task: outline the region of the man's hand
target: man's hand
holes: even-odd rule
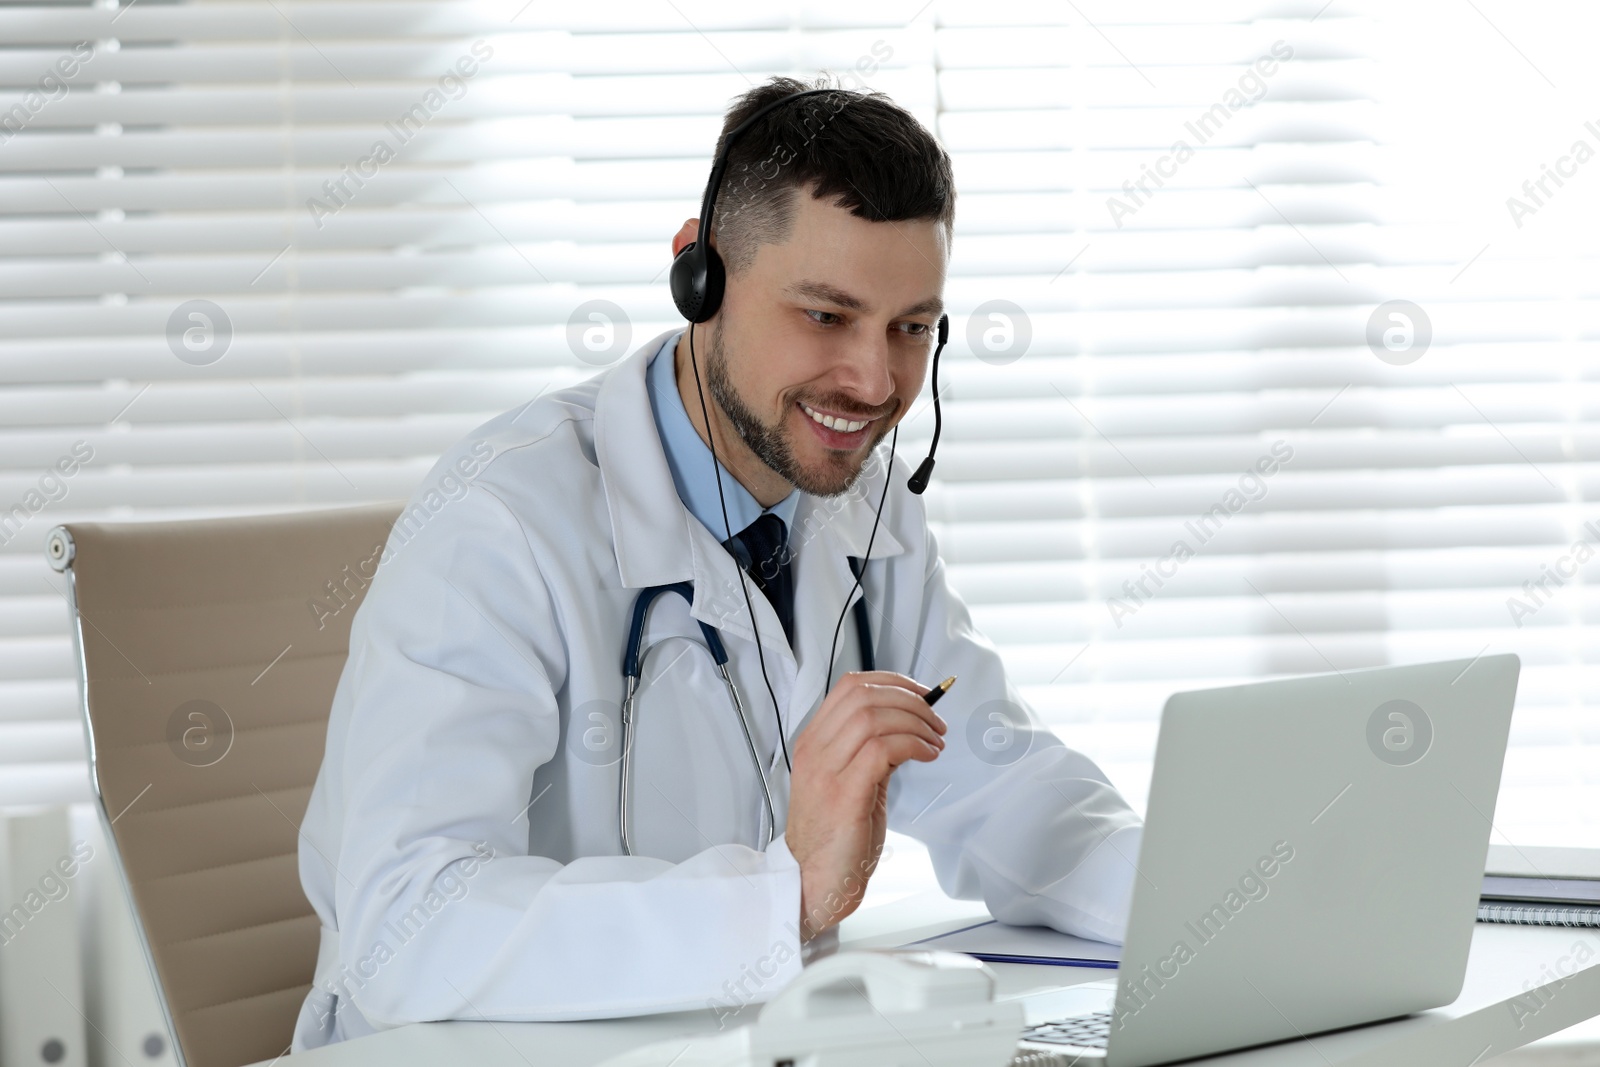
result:
[[[945,721],[923,699],[929,688],[895,671],[846,672],[795,741],[786,842],[802,871],[801,938],[806,941],[850,915],[859,905],[882,850],[887,826],[887,794],[890,775],[905,760],[933,761],[944,748]]]

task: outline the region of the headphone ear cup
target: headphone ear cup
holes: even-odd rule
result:
[[[723,299],[725,286],[725,271],[724,264],[718,252],[708,246],[705,251],[704,280],[704,296],[697,322],[707,322],[719,309]]]
[[[669,278],[670,293],[680,314],[690,322],[697,322],[700,308],[704,301],[704,268],[700,261],[697,242],[691,242],[683,247],[675,257],[670,269]]]
[[[690,323],[703,323],[710,319],[720,307],[725,285],[725,269],[719,254],[712,248],[702,248],[698,242],[692,242],[681,249],[670,268],[669,283],[672,296],[679,313]]]

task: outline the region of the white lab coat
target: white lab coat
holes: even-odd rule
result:
[[[665,334],[605,372],[493,419],[445,453],[408,503],[352,623],[349,656],[332,705],[324,759],[303,824],[299,870],[322,926],[317,978],[296,1025],[295,1051],[424,1019],[567,1020],[731,1005],[766,1000],[799,972],[799,870],[782,837],[790,786],[734,560],[678,498],[646,394],[645,368]],[[921,499],[904,487],[910,468],[898,457],[865,577],[878,665],[930,683],[952,673],[960,679],[938,708],[948,722],[947,746],[934,762],[902,764],[889,788],[890,827],[926,842],[942,888],[956,898],[983,899],[994,916],[1115,942],[1122,939],[1141,824],[1094,763],[1027,720],[1008,738],[994,712],[1027,708],[948,581]],[[853,580],[845,556],[864,556],[884,476],[885,441],[854,491],[836,499],[803,496],[791,530],[796,591],[794,652],[765,596],[748,583],[771,683],[791,746],[823,699],[829,640]],[[671,594],[656,601],[646,632],[650,653],[635,735],[634,857],[620,854],[615,723],[629,613],[640,588],[692,580],[693,606]],[[738,721],[693,620],[719,626],[771,781],[779,835],[762,850],[760,790]],[[860,667],[852,612],[840,632],[835,675]]]

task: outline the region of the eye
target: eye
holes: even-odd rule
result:
[[[823,321],[813,317],[813,321],[825,326],[833,325],[837,322],[842,320],[840,316],[834,313],[808,309],[804,312],[809,316],[826,316],[830,321]]]
[[[931,329],[928,324],[922,323],[911,322],[899,324],[902,328],[910,328],[906,331],[910,336],[919,337],[923,337],[928,335]]]

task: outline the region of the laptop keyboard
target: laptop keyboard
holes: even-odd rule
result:
[[[1102,1049],[1106,1048],[1111,1024],[1111,1011],[1099,1011],[1048,1022],[1031,1027],[1022,1033],[1022,1040],[1043,1043]]]

